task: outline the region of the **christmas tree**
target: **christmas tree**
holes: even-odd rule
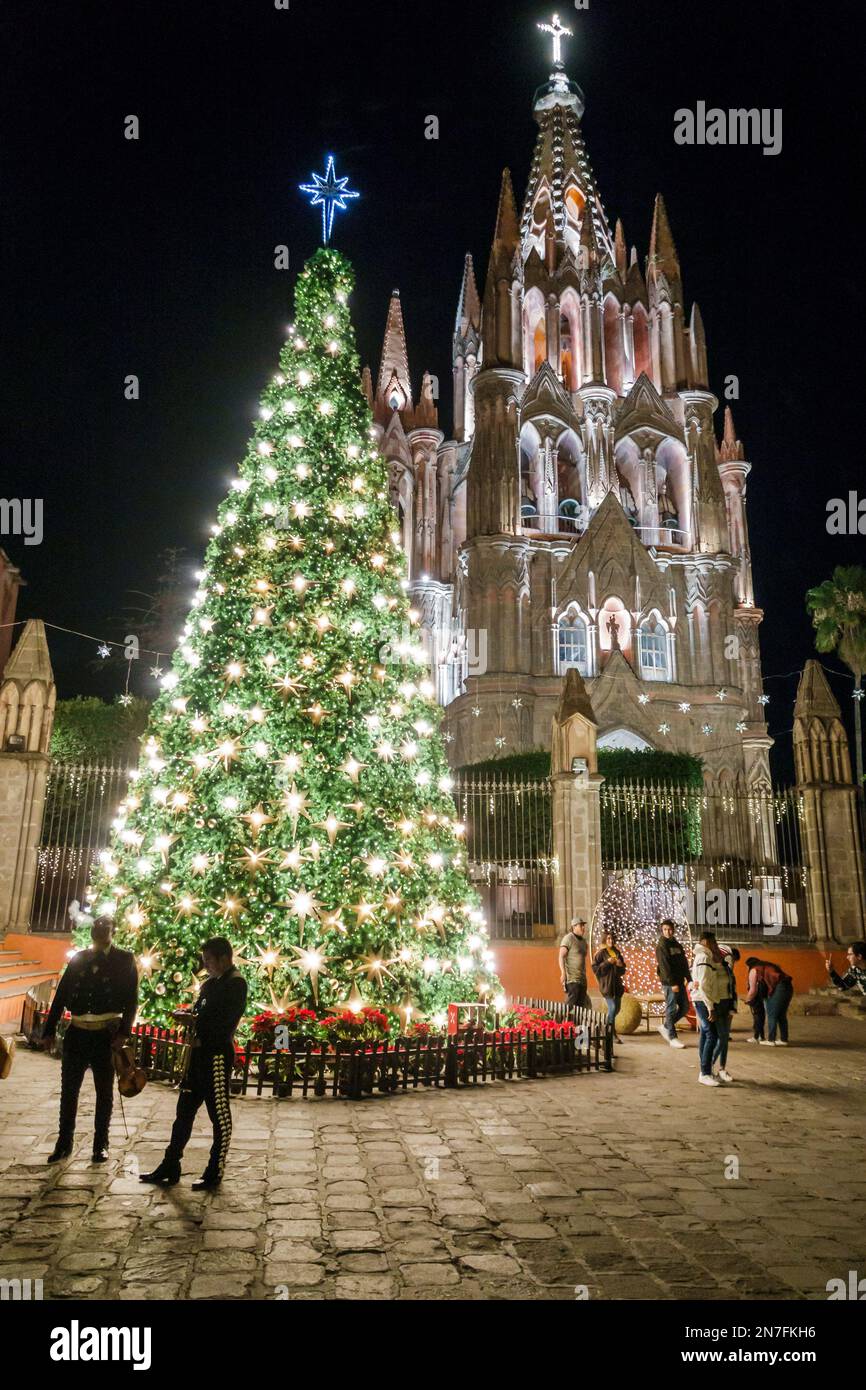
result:
[[[403,556],[388,495],[386,465],[375,448],[347,304],[354,277],[345,257],[323,248],[310,259],[296,286],[296,319],[281,353],[280,368],[264,392],[257,427],[213,530],[189,618],[152,714],[142,757],[91,890],[92,908],[116,916],[118,944],[134,950],[142,972],[142,1016],[161,1023],[194,992],[200,945],[210,935],[228,935],[251,986],[251,1007],[398,1007],[403,1017],[435,1015],[451,1000],[487,1000],[499,992],[482,918],[466,877],[462,827],[457,820],[425,656],[411,632],[419,617],[409,606]]]

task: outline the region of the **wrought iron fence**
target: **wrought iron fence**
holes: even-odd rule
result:
[[[49,773],[41,838],[37,851],[36,886],[31,920],[32,930],[42,932],[64,932],[70,929],[68,910],[73,900],[81,901],[98,855],[108,844],[112,821],[127,790],[131,768],[125,762],[73,763],[54,762]]]
[[[490,935],[498,938],[523,939],[553,933],[553,882],[559,867],[553,851],[550,781],[456,774],[454,795],[460,817],[467,827],[467,853],[470,878],[482,898]]]
[[[808,872],[802,847],[803,798],[796,788],[750,790],[723,785],[692,787],[636,782],[603,783],[599,792],[603,886],[622,881],[623,875],[638,870],[664,885],[666,895],[688,912],[691,925],[724,926],[726,938],[735,941],[809,940],[807,909]],[[455,793],[459,812],[466,825],[469,871],[482,897],[492,937],[526,939],[553,934],[553,886],[558,867],[552,839],[550,779],[534,780],[457,773]]]
[[[808,870],[804,859],[802,837],[804,814],[803,797],[797,789],[749,789],[723,786],[691,788],[639,783],[603,784],[600,791],[603,882],[606,889],[631,871],[641,870],[663,885],[672,905],[678,903],[692,927],[723,928],[729,941],[809,940],[807,905]]]

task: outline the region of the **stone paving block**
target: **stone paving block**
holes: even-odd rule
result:
[[[397,1289],[396,1280],[385,1274],[347,1274],[340,1274],[336,1280],[336,1295],[337,1299],[356,1300],[390,1300],[396,1297]]]
[[[190,1299],[240,1299],[246,1297],[252,1278],[251,1274],[235,1274],[231,1275],[208,1275],[198,1276],[192,1280],[188,1295]]]
[[[400,1275],[408,1285],[422,1286],[433,1289],[440,1288],[445,1285],[459,1285],[460,1277],[458,1272],[451,1264],[432,1264],[419,1263],[400,1266]]]

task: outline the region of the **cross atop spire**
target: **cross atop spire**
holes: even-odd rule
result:
[[[562,67],[561,41],[563,36],[572,36],[573,32],[565,26],[561,25],[558,14],[554,14],[551,23],[541,23],[537,25],[540,30],[551,34],[553,41],[553,56],[554,66]]]

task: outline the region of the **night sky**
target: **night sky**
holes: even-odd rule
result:
[[[450,430],[451,335],[464,253],[471,249],[483,285],[502,166],[509,165],[522,198],[533,146],[532,94],[549,75],[549,41],[534,28],[552,9],[539,1],[377,5],[294,0],[286,13],[267,0],[4,1],[0,23],[4,62],[0,217],[6,305],[2,371],[3,496],[44,498],[46,538],[38,548],[0,537],[27,580],[18,613],[112,638],[130,590],[153,590],[161,551],[172,545],[189,551],[190,594],[209,525],[248,435],[261,387],[274,368],[290,311],[294,277],[318,242],[319,218],[295,190],[331,151],[362,197],[339,221],[335,242],[354,262],[359,283],[353,305],[362,358],[376,367],[390,290],[401,289],[415,387],[426,367],[442,382],[441,423]],[[790,731],[795,672],[814,651],[802,594],[839,564],[864,563],[864,539],[826,534],[826,501],[866,485],[861,447],[863,278],[860,226],[854,215],[863,166],[860,4],[779,0],[592,0],[586,12],[559,0],[560,18],[575,30],[565,63],[586,94],[585,140],[610,220],[620,217],[644,264],[655,192],[664,192],[682,265],[686,297],[702,306],[715,393],[729,372],[741,379],[735,419],[750,462],[749,521],[773,734]],[[776,158],[750,147],[680,147],[673,140],[675,109],[712,105],[783,108],[783,150]],[[49,634],[61,695],[117,693],[123,672],[92,670],[96,644]],[[291,271],[274,270],[273,247],[290,247]],[[141,400],[124,400],[124,377],[140,376]],[[138,142],[123,139],[124,117],[142,122]],[[424,139],[425,116],[439,116],[440,140]],[[832,682],[849,716],[851,681]],[[154,694],[143,660],[134,687]],[[783,736],[777,766],[787,771]]]

